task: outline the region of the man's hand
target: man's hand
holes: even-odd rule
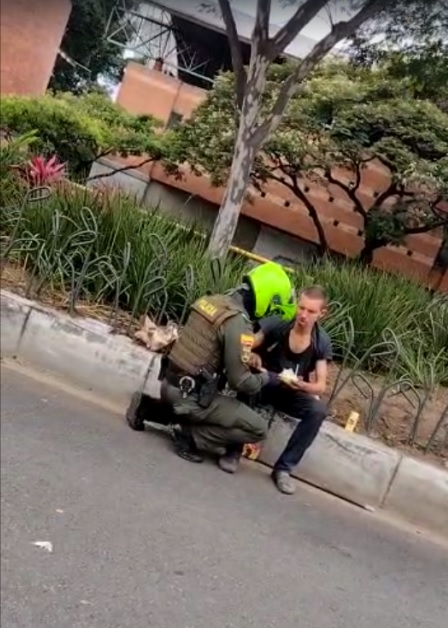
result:
[[[304,383],[302,378],[292,379],[286,379],[282,380],[281,380],[283,384],[294,390],[301,391],[305,390],[303,385]]]
[[[257,354],[253,352],[251,352],[248,363],[251,368],[260,372],[264,372],[266,370],[263,366],[261,357]]]

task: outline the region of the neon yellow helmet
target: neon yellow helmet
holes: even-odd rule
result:
[[[294,291],[289,276],[280,264],[273,262],[267,262],[254,268],[246,275],[245,280],[252,290],[254,297],[254,312],[255,318],[262,318],[268,315],[278,314],[287,320],[291,320],[295,314],[296,308]]]

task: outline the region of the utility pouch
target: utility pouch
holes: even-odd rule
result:
[[[214,398],[217,394],[219,390],[219,380],[216,374],[213,376],[203,371],[198,378],[199,389],[198,390],[198,404],[203,408],[208,408],[211,404]]]

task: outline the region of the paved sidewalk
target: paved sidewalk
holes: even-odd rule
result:
[[[424,539],[379,521],[376,517],[302,485],[292,499],[278,494],[268,479],[267,471],[247,463],[236,477],[227,476],[212,464],[192,465],[173,456],[164,437],[152,433],[134,434],[118,415],[11,370],[2,367],[2,489],[1,493],[2,519],[2,628],[295,628],[443,628],[448,608],[448,551]],[[31,544],[36,541],[52,541],[53,554]]]

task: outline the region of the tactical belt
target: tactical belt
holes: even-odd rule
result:
[[[188,375],[184,372],[179,372],[171,363],[166,370],[165,377],[166,381],[172,386],[178,388],[184,398],[195,393],[198,397],[198,403],[203,407],[208,407],[218,391],[218,378],[206,378],[202,373],[195,376]]]
[[[168,368],[165,377],[166,381],[172,386],[178,388],[182,388],[182,383],[186,381],[190,380],[192,384],[192,388],[191,392],[195,392],[200,386],[199,378],[188,375],[189,374],[174,371],[172,368]]]
[[[194,377],[186,373],[175,367],[172,363],[168,362],[167,368],[164,377],[167,382],[172,386],[179,389],[184,397],[193,394],[199,394],[203,385],[202,377],[198,376]]]

